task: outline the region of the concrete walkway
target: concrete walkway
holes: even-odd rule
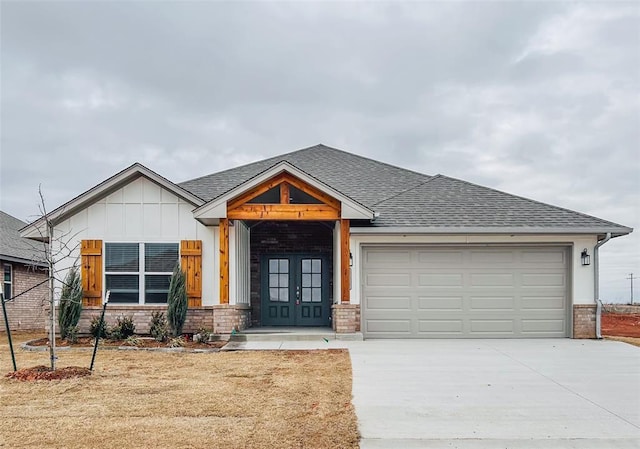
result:
[[[620,342],[560,339],[535,340],[469,340],[381,341],[348,342],[353,366],[354,403],[359,422],[362,449],[381,448],[581,448],[640,448],[640,349]]]

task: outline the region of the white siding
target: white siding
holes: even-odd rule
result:
[[[182,240],[202,240],[203,246],[202,261],[203,305],[219,304],[219,281],[217,273],[217,228],[204,226],[195,220],[192,215],[193,206],[146,178],[140,177],[63,221],[56,228],[57,233],[66,235],[72,250],[71,257],[62,261],[57,265],[57,269],[68,269],[79,256],[80,241],[84,239],[101,239],[107,242],[178,242]]]

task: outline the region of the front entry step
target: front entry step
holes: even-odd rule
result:
[[[249,341],[253,342],[266,341],[305,341],[328,340],[347,340],[356,341],[364,339],[362,333],[338,334],[330,328],[326,327],[310,327],[306,328],[302,327],[282,327],[275,326],[271,327],[266,327],[250,328],[234,334],[230,335],[229,342],[240,342]]]

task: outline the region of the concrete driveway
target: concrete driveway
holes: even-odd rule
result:
[[[535,340],[464,340],[390,341],[372,340],[348,343],[353,366],[353,395],[362,439],[360,448],[581,448],[640,448],[640,348],[618,342],[562,339]]]

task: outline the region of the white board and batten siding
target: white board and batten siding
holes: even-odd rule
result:
[[[140,177],[93,203],[62,222],[56,228],[56,232],[72,237],[74,242],[78,247],[74,252],[74,256],[79,257],[79,242],[83,239],[101,239],[105,242],[173,242],[178,243],[182,240],[201,240],[203,245],[202,258],[202,297],[204,306],[217,303],[219,279],[216,275],[218,267],[217,252],[218,228],[204,226],[193,218],[192,210],[194,206],[145,177]],[[60,268],[68,268],[73,262],[73,257],[62,262]]]
[[[498,338],[569,337],[569,248],[560,246],[546,247],[442,247],[375,246],[362,248],[362,327],[365,338]]]

